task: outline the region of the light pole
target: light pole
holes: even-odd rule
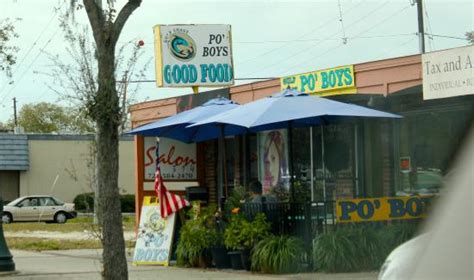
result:
[[[3,220],[1,220],[3,216],[3,200],[1,196],[0,196],[0,272],[16,271],[15,270],[15,265],[12,259],[14,258],[12,256],[5,241],[4,235],[3,232]]]

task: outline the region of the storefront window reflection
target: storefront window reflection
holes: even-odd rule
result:
[[[288,152],[287,138],[287,134],[286,130],[273,130],[275,131],[260,132],[258,136],[259,147],[258,148],[260,161],[259,162],[259,177],[263,187],[263,193],[267,193],[275,191],[282,192],[288,192],[289,190]]]
[[[458,144],[459,140],[469,121],[469,110],[447,111],[436,112],[436,111],[413,114],[406,116],[400,127],[399,180],[398,188],[396,190],[396,195],[411,195],[415,194],[426,195],[435,194],[439,193],[443,176],[446,171],[450,160],[450,156]]]

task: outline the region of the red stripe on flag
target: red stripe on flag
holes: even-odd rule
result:
[[[161,171],[159,166],[159,162],[157,160],[157,166],[155,174],[155,191],[160,202],[161,217],[165,218],[173,213],[174,213],[185,207],[191,205],[188,201],[181,197],[168,191],[164,185],[164,181],[161,175]]]

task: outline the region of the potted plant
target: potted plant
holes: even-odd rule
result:
[[[212,245],[211,250],[213,261],[216,267],[220,269],[227,268],[231,268],[231,263],[227,248],[224,245],[224,222],[221,212],[216,212],[215,219],[215,243]]]
[[[227,226],[224,232],[224,243],[227,248],[233,251],[228,252],[231,257],[232,267],[235,269],[240,269],[245,268],[250,270],[250,251],[257,242],[267,237],[270,233],[270,224],[266,221],[266,217],[263,213],[259,213],[251,222],[245,219],[242,215],[238,213],[239,210],[234,209],[228,225]]]
[[[177,263],[182,266],[201,267],[206,267],[210,266],[211,260],[211,254],[210,249],[216,242],[217,236],[213,222],[213,219],[215,210],[215,206],[211,205],[206,208],[204,208],[200,211],[189,211],[190,218],[183,226],[180,231],[180,236],[177,248]]]

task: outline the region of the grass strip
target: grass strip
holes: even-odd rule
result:
[[[100,241],[96,240],[75,240],[53,239],[34,238],[12,237],[6,238],[9,249],[25,250],[30,251],[60,250],[83,249],[101,249],[102,245]],[[135,241],[126,241],[126,248],[133,248],[135,245]]]

